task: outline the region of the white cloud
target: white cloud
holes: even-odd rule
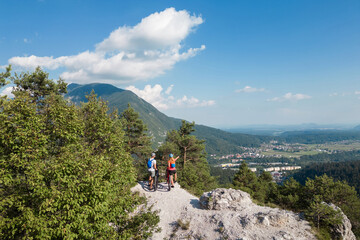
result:
[[[168,96],[171,92],[174,86],[175,85],[170,85],[172,86],[169,86],[165,92]]]
[[[281,97],[277,97],[270,99],[267,100],[270,101],[276,101],[280,102],[289,101],[297,101],[302,100],[309,99],[312,97],[304,94],[298,94],[286,93],[285,95]]]
[[[177,100],[175,106],[180,107],[202,107],[211,106],[215,104],[215,101],[213,100],[203,101],[205,100],[201,101],[200,100],[194,97],[192,97],[188,98],[187,96],[183,96],[182,98]]]
[[[246,86],[242,89],[239,89],[234,91],[239,93],[243,92],[247,93],[262,92],[266,90],[263,88],[255,88],[248,86]]]
[[[161,85],[157,84],[152,87],[151,85],[146,85],[144,89],[142,90],[132,86],[127,87],[126,89],[131,91],[160,110],[165,110],[173,108],[185,108],[202,107],[211,106],[215,104],[215,100],[200,100],[194,97],[190,97],[184,96],[178,100],[173,96],[168,96],[170,93],[169,88],[170,90],[174,89],[172,84],[163,94],[163,89]]]
[[[1,92],[1,88],[0,91],[0,96],[4,96],[7,95],[8,98],[13,98],[14,96],[12,93],[13,87],[8,87],[4,88]]]
[[[360,93],[360,91],[355,91],[355,95],[359,95]]]
[[[126,26],[120,27],[112,32],[108,38],[95,45],[95,51],[90,50],[71,56],[63,56],[55,58],[52,56],[41,57],[32,55],[28,57],[14,57],[8,60],[9,64],[26,68],[34,68],[37,66],[53,70],[63,67],[67,70],[61,74],[61,77],[70,82],[86,83],[90,81],[106,82],[114,84],[128,83],[140,80],[147,80],[163,74],[174,66],[178,62],[194,56],[206,48],[203,44],[200,48],[192,48],[182,51],[182,41],[199,25],[203,23],[203,19],[199,16],[192,16],[185,10],[177,11],[173,8],[168,8],[161,12],[154,13],[147,17],[142,19],[140,23],[132,27]]]
[[[190,16],[188,12],[184,10],[180,11],[177,11],[173,8],[169,8],[161,12],[156,12],[145,18],[137,25],[133,27],[120,27],[111,33],[109,37],[102,42],[96,45],[96,50],[105,52],[121,50],[139,51],[139,50],[151,50],[168,48],[173,49],[178,46],[181,41],[186,38],[193,28],[203,23],[202,17]]]

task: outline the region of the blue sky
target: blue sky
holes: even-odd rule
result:
[[[17,0],[12,1],[0,0],[0,66],[4,67],[11,63],[15,71],[30,71],[38,64],[55,79],[60,76],[68,82],[76,82],[82,84],[94,82],[105,82],[133,91],[169,116],[181,118],[201,124],[217,127],[234,127],[255,124],[297,124],[306,123],[329,124],[360,124],[360,1],[324,1],[296,0],[271,1],[267,0],[229,1],[147,1],[41,0]],[[8,93],[10,89],[2,89],[2,94]]]

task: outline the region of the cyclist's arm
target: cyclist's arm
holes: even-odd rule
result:
[[[179,157],[179,156],[175,158],[174,161],[176,161]]]

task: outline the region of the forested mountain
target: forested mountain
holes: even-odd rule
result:
[[[81,102],[86,102],[86,97],[93,89],[97,95],[108,102],[110,109],[118,109],[119,113],[123,112],[127,107],[129,103],[140,115],[140,117],[148,127],[150,136],[151,135],[156,146],[165,140],[166,134],[169,130],[176,129],[181,126],[181,119],[169,117],[159,111],[153,106],[130,91],[117,88],[109,84],[96,83],[87,85],[71,84],[68,87],[68,92],[65,96],[78,104]],[[268,139],[268,137],[263,137],[237,133],[231,133],[217,129],[201,125],[195,125],[195,135],[200,139],[204,139],[206,142],[206,149],[209,154],[232,153],[239,152],[241,151],[240,146],[250,146],[254,147],[259,146],[261,142]]]
[[[278,138],[278,140],[283,141],[289,143],[293,143],[316,144],[321,144],[329,142],[334,142],[346,140],[360,140],[360,131],[355,129],[353,130],[317,130],[295,131],[290,131],[282,133]]]
[[[274,138],[267,136],[260,136],[238,133],[232,133],[209,127],[202,125],[195,125],[195,133],[193,134],[202,139],[206,139],[207,149],[208,153],[219,153],[217,152],[233,153],[240,152],[240,146],[247,147],[258,147],[262,142],[269,141]]]

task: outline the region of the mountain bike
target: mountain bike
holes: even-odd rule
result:
[[[159,170],[157,169],[155,170],[154,185],[154,191],[156,191],[158,187],[159,172]]]

